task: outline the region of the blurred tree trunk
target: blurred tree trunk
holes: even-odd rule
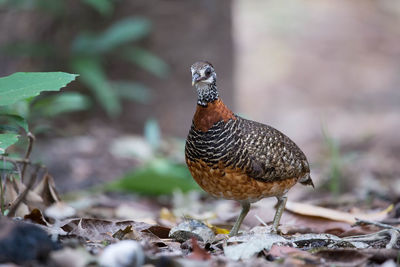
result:
[[[126,103],[126,112],[123,116],[123,123],[137,123],[131,125],[133,130],[141,130],[144,121],[150,116],[155,117],[160,123],[162,130],[168,134],[185,137],[189,129],[196,104],[196,93],[191,86],[190,65],[199,60],[206,60],[212,62],[218,74],[218,82],[222,97],[227,104],[231,106],[233,101],[233,84],[232,80],[233,66],[233,54],[231,6],[231,0],[206,0],[202,1],[184,0],[165,1],[161,0],[152,0],[148,1],[130,1],[117,12],[123,15],[136,14],[148,17],[154,24],[154,31],[146,47],[161,57],[170,65],[171,71],[169,77],[165,79],[156,79],[144,71],[130,70],[133,75],[138,76],[140,80],[153,89],[154,97],[148,105],[133,105]]]

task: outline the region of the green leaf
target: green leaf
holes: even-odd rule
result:
[[[147,165],[125,175],[121,180],[113,182],[107,186],[107,189],[117,191],[130,191],[150,195],[156,195],[171,194],[178,188],[185,192],[192,190],[199,190],[199,186],[193,180],[189,171],[185,165],[177,164],[165,159],[157,159]]]
[[[145,86],[143,84],[129,81],[110,81],[111,86],[115,91],[117,95],[121,98],[135,101],[143,103],[147,103],[150,99],[151,95],[150,94],[150,90]]]
[[[19,135],[17,134],[5,133],[7,134],[0,134],[0,154],[4,154],[7,148],[17,142],[18,140]]]
[[[56,116],[63,113],[74,112],[79,111],[86,110],[90,108],[92,104],[90,98],[79,93],[75,92],[65,92],[62,94],[45,97],[35,102],[32,108],[34,112],[36,111],[43,116],[52,117]]]
[[[160,58],[144,49],[137,47],[130,47],[123,50],[121,54],[123,59],[127,60],[137,65],[147,71],[161,78],[165,78],[169,72],[169,68],[167,64]]]
[[[0,105],[10,105],[20,100],[39,95],[43,91],[57,91],[75,79],[78,75],[61,72],[29,72],[25,73],[19,72],[6,77],[0,78]]]
[[[91,55],[95,54],[108,52],[122,45],[130,42],[139,40],[149,34],[151,27],[149,20],[141,18],[135,18],[129,17],[116,22],[103,32],[102,34],[96,35],[92,33],[88,33],[80,34],[74,41],[72,47],[75,52],[80,53]]]
[[[114,7],[112,1],[108,0],[83,0],[83,4],[84,3],[88,5],[104,16],[108,16],[111,15],[114,9]]]
[[[14,114],[24,118],[29,118],[30,112],[30,103],[32,99],[33,98],[29,98],[22,100],[15,103],[11,105],[1,106],[0,107],[0,114]]]
[[[81,75],[81,81],[91,90],[93,94],[104,109],[105,109],[109,116],[114,117],[120,114],[121,110],[121,105],[117,96],[113,90],[99,61],[93,58],[87,58],[81,57],[73,60],[72,65],[73,69]]]
[[[1,126],[7,126],[11,124],[11,125],[13,124],[24,129],[26,133],[27,131],[28,133],[29,129],[28,124],[26,120],[21,116],[14,114],[1,114],[0,112],[0,122],[6,121],[6,124],[0,125],[0,130],[1,128]]]

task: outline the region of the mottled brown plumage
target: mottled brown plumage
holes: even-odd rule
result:
[[[242,118],[229,110],[219,98],[216,83],[216,75],[212,65],[207,62],[198,62],[192,65],[192,82],[196,87],[198,95],[197,107],[186,143],[185,152],[186,160],[189,170],[196,181],[202,188],[213,196],[236,200],[242,204],[243,209],[231,232],[231,236],[237,234],[241,223],[248,211],[251,203],[265,197],[277,197],[279,203],[273,226],[276,231],[286,200],[286,193],[297,182],[304,184],[313,185],[309,174],[310,172],[309,165],[304,154],[295,143],[282,133],[270,126]]]

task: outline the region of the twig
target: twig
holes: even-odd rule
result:
[[[32,174],[31,175],[29,182],[26,186],[25,190],[19,195],[10,208],[9,213],[6,215],[9,217],[13,217],[16,211],[19,206],[24,200],[29,191],[33,186],[36,180],[37,175],[40,168],[41,167],[37,166],[36,167]]]
[[[28,148],[25,155],[24,159],[29,161],[30,155],[32,151],[33,144],[35,140],[35,136],[30,132],[28,132],[27,135],[29,141],[28,146]],[[21,182],[25,181],[24,180],[24,176],[26,169],[27,164],[28,163],[24,162],[23,163],[21,174]]]
[[[46,166],[40,163],[32,163],[29,159],[21,158],[13,158],[5,156],[0,156],[0,160],[6,161],[12,163],[21,175],[22,175],[22,172],[19,167],[18,164],[23,164],[35,166],[45,170],[47,169]]]
[[[265,222],[256,214],[254,215],[257,220],[263,225],[266,227],[267,227],[269,226],[265,223],[267,222]]]
[[[357,236],[353,236],[342,238],[344,240],[350,242],[366,242],[379,241],[384,239],[388,236],[390,237],[390,241],[389,242],[386,246],[387,250],[393,248],[397,243],[398,238],[399,240],[400,234],[397,230],[393,229],[385,229],[378,232],[371,234]]]
[[[5,156],[0,156],[0,160],[2,160],[15,164],[19,164],[23,163],[27,164],[31,164],[31,161],[28,159],[17,158],[13,158]]]
[[[400,228],[392,226],[392,225],[387,224],[379,222],[372,221],[360,219],[356,218],[356,222],[355,225],[374,225],[380,227],[384,229],[390,229],[395,230],[399,232],[400,232]]]
[[[5,170],[4,171],[6,162],[7,161],[3,160],[3,168],[2,173],[0,179],[0,215],[3,215],[4,213],[5,195],[4,197],[5,181],[6,177]],[[4,188],[3,185],[3,179],[4,181]]]

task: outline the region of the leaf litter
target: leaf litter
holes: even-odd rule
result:
[[[250,266],[272,262],[296,266],[304,264],[319,265],[357,266],[365,264],[380,264],[385,262],[399,260],[400,232],[396,208],[386,203],[386,208],[365,212],[354,212],[320,206],[315,199],[312,204],[296,202],[288,202],[287,210],[282,218],[279,235],[270,233],[269,219],[264,223],[265,217],[261,216],[266,208],[264,204],[256,205],[253,211],[256,220],[251,219],[244,223],[240,235],[228,238],[227,234],[236,212],[234,203],[228,201],[204,199],[200,193],[176,193],[167,201],[163,198],[149,198],[113,193],[97,193],[81,196],[72,201],[62,201],[57,192],[52,177],[47,174],[27,194],[16,213],[17,217],[22,217],[27,224],[32,224],[46,231],[50,236],[52,241],[60,245],[59,249],[48,252],[46,263],[74,266],[140,266],[144,263],[155,266],[168,263],[172,266],[196,266],[202,263],[218,266]],[[6,204],[11,205],[26,188],[21,184],[7,180]],[[398,223],[390,226],[381,222],[391,220]],[[0,243],[5,241],[0,228]],[[5,237],[11,232],[3,229]],[[114,258],[106,255],[119,255]]]

